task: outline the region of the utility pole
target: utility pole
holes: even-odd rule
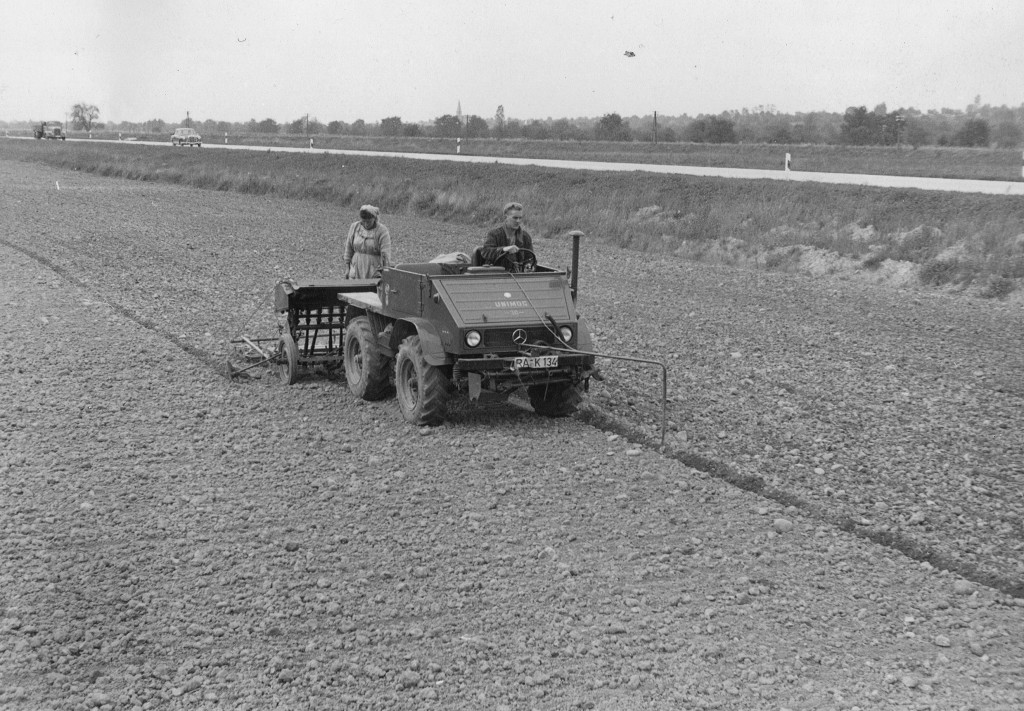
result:
[[[658,135],[657,116],[657,112],[655,109],[653,119],[653,142],[656,146],[658,142]]]
[[[186,127],[191,128],[191,124],[190,113],[187,109],[186,116]]]

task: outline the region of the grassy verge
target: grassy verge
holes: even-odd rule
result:
[[[920,264],[922,281],[937,285],[972,285],[988,296],[1003,297],[1014,291],[1024,276],[1024,202],[1018,197],[958,194],[807,183],[598,172],[356,156],[178,149],[138,145],[0,141],[0,158],[40,162],[67,169],[129,179],[154,180],[203,188],[324,201],[351,207],[368,202],[381,206],[385,213],[415,215],[480,226],[492,225],[504,201],[515,199],[525,204],[535,232],[542,237],[577,228],[617,245],[645,251],[777,269],[796,268],[805,249],[815,248],[858,261],[865,270],[877,269],[888,259]]]
[[[787,152],[793,157],[792,169],[798,171],[977,179],[1009,181],[1021,180],[1021,155],[1019,150],[957,147],[863,146],[793,144],[720,144],[574,141],[501,139],[463,139],[460,149],[463,155],[518,157],[615,162],[636,162],[660,164],[782,170]],[[314,135],[312,139],[316,148],[450,154],[456,153],[456,140],[451,138]],[[311,136],[284,134],[254,134],[203,135],[205,143],[244,145],[308,147]],[[126,136],[129,140],[169,142],[169,133]],[[94,131],[91,136],[98,139],[119,139],[118,132]],[[87,138],[86,132],[70,132],[72,138]],[[11,135],[31,135],[29,131],[11,130]]]

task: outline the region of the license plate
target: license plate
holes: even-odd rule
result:
[[[550,356],[528,357],[515,357],[513,365],[514,369],[539,369],[554,368],[558,366],[558,356]]]

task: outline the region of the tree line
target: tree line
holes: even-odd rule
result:
[[[404,122],[400,116],[387,117],[378,122],[332,120],[326,123],[308,115],[282,124],[272,118],[242,122],[187,119],[172,124],[158,118],[140,122],[100,123],[98,107],[83,102],[75,105],[70,113],[74,130],[100,129],[136,133],[171,133],[175,127],[190,125],[212,137],[218,134],[326,135],[459,138],[468,140],[482,138],[585,141],[814,144],[941,146],[988,146],[1015,148],[1024,145],[1024,105],[1014,108],[983,105],[978,97],[964,110],[948,109],[922,111],[910,107],[889,111],[883,102],[869,111],[866,106],[851,106],[842,114],[830,112],[782,113],[770,105],[699,116],[628,116],[610,113],[597,118],[521,119],[507,118],[502,105],[489,120],[476,115],[462,116],[447,114],[426,122]]]

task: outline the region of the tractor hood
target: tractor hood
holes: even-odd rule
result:
[[[521,325],[544,322],[549,316],[559,323],[574,322],[576,318],[568,283],[564,273],[506,274],[495,274],[435,280],[436,291],[452,313],[465,326]]]

